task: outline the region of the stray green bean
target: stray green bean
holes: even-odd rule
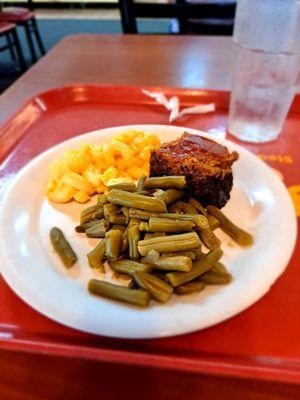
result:
[[[59,228],[55,227],[51,229],[50,234],[50,239],[53,246],[55,250],[58,254],[66,268],[71,268],[77,260],[77,257],[69,242],[68,242],[63,233]]]
[[[243,230],[237,226],[227,217],[223,214],[221,210],[214,206],[208,206],[207,209],[209,213],[219,220],[220,224],[220,228],[227,234],[237,243],[241,246],[249,246],[253,244],[253,236],[249,233]]]

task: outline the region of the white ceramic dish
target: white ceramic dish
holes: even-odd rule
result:
[[[205,133],[179,127],[155,125],[140,125],[138,126],[109,128],[85,134],[59,144],[40,155],[25,166],[17,175],[3,199],[0,218],[1,233],[0,240],[0,259],[1,271],[9,286],[26,302],[35,309],[53,320],[82,331],[121,338],[153,338],[182,334],[211,326],[227,319],[244,310],[263,296],[284,270],[292,253],[296,236],[296,223],[295,214],[288,193],[280,180],[266,164],[245,149],[226,140],[222,141],[229,149],[239,151],[240,159],[234,164],[234,186],[230,200],[224,209],[226,214],[244,228],[252,232],[255,240],[254,246],[246,250],[232,244],[222,232],[216,232],[224,243],[224,261],[235,279],[230,285],[206,287],[202,293],[184,296],[174,296],[168,304],[162,305],[153,302],[148,309],[141,309],[90,295],[86,289],[88,278],[102,276],[87,266],[86,253],[97,243],[96,239],[88,239],[74,232],[80,210],[83,206],[75,203],[63,204],[50,204],[44,196],[44,189],[48,164],[66,149],[76,147],[80,142],[99,143],[108,141],[115,135],[129,128],[137,129],[158,134],[162,141],[169,141],[179,136],[185,130],[208,137]],[[52,249],[48,233],[52,226],[59,226],[66,234],[79,257],[78,263],[70,270],[65,269]]]

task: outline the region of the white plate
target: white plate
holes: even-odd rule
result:
[[[45,152],[30,162],[20,171],[3,199],[0,220],[2,230],[0,240],[0,264],[3,275],[8,284],[21,298],[35,309],[50,318],[65,325],[87,332],[115,337],[130,338],[155,338],[181,334],[205,328],[225,320],[241,312],[262,297],[284,270],[292,253],[296,236],[296,222],[294,210],[287,192],[281,181],[265,163],[243,148],[226,140],[222,141],[229,149],[239,151],[240,159],[234,164],[234,186],[230,200],[225,208],[225,213],[242,227],[254,234],[255,245],[247,250],[233,245],[222,232],[216,232],[224,242],[224,261],[235,279],[230,285],[206,287],[202,293],[179,297],[175,295],[165,306],[152,302],[148,309],[140,309],[90,295],[85,288],[89,277],[101,277],[100,273],[92,270],[87,266],[86,254],[97,242],[96,238],[89,240],[73,231],[82,205],[74,204],[49,204],[44,195],[44,187],[49,163],[67,149],[76,147],[80,142],[103,143],[124,130],[132,128],[158,134],[162,141],[169,141],[179,136],[184,130],[205,136],[210,136],[202,132],[176,127],[156,125],[138,126],[110,128],[85,134],[59,144]],[[59,226],[66,234],[79,257],[78,263],[70,270],[65,269],[52,249],[48,233],[52,226]]]

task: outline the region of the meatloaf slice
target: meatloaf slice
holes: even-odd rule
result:
[[[187,184],[187,195],[197,198],[204,206],[210,204],[222,208],[230,198],[230,193],[233,184],[232,165],[239,157],[237,152],[230,153],[227,148],[209,139],[194,134],[184,133],[179,139],[163,144],[156,149],[152,150],[150,160],[150,176],[159,176],[182,175],[186,176]]]

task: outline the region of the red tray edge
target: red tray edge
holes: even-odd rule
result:
[[[67,358],[75,358],[115,364],[130,365],[134,365],[149,368],[158,368],[164,370],[171,370],[200,375],[206,375],[228,377],[234,377],[242,379],[275,382],[273,381],[289,384],[300,384],[300,368],[298,364],[294,366],[294,370],[292,372],[289,365],[282,364],[278,366],[271,367],[267,366],[258,366],[255,360],[250,360],[248,364],[241,361],[233,363],[215,360],[204,359],[198,360],[190,360],[185,358],[170,356],[161,356],[120,350],[94,349],[83,346],[76,346],[45,344],[38,344],[15,339],[14,342],[2,341],[1,348],[8,351],[20,352],[18,345],[26,345],[23,353],[57,356]]]

